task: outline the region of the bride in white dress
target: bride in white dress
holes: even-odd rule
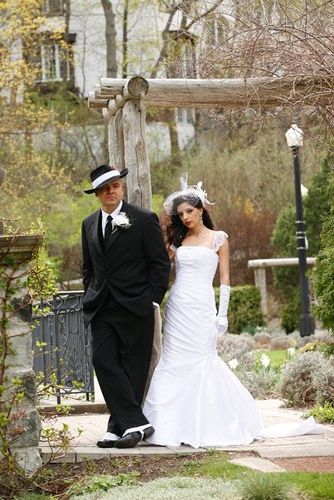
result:
[[[208,201],[200,183],[192,187],[184,186],[184,190],[171,194],[164,204],[165,210],[171,217],[171,224],[168,229],[168,241],[171,255],[175,255],[176,277],[166,308],[162,355],[153,375],[142,411],[156,431],[147,441],[152,444],[171,446],[178,446],[183,443],[196,447],[250,444],[254,439],[265,436],[256,402],[248,391],[217,354],[217,336],[227,332],[227,312],[230,293],[228,235],[222,231],[214,231],[212,222],[205,205]],[[212,283],[219,264],[220,288],[220,304],[217,316],[214,293]],[[278,435],[299,434],[294,424],[289,431],[280,429]],[[272,432],[271,437],[277,436],[277,432]]]

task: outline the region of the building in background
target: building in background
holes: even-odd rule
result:
[[[41,75],[38,83],[41,89],[52,89],[55,84],[61,81],[83,98],[87,97],[102,76],[127,77],[139,74],[145,77],[182,78],[192,78],[201,77],[198,61],[203,58],[205,51],[214,49],[224,35],[224,26],[230,22],[226,16],[215,10],[196,23],[191,21],[201,10],[192,11],[191,3],[188,12],[177,8],[173,16],[171,12],[175,2],[140,1],[135,4],[136,8],[131,10],[132,2],[124,0],[112,2],[114,16],[108,18],[110,35],[106,35],[106,17],[101,0],[46,0],[43,12],[45,16],[44,40],[41,46]],[[150,157],[155,162],[173,153],[173,149],[183,149],[193,143],[195,134],[196,110],[178,108],[173,116],[169,115],[167,124],[164,116],[154,116],[148,119],[148,134]],[[115,47],[114,61],[107,63],[107,36],[110,44]],[[203,14],[210,9],[215,2],[193,2],[193,6],[200,3]],[[114,75],[108,75],[108,66],[114,67]],[[226,7],[226,1],[221,3]]]

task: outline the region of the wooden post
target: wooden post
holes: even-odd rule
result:
[[[254,274],[255,286],[259,288],[261,296],[261,308],[264,315],[268,315],[267,298],[266,275],[266,267],[275,267],[298,266],[298,258],[292,257],[294,258],[280,258],[260,259],[248,260],[248,268],[254,268]],[[307,257],[307,264],[311,266],[315,265],[316,261],[316,257]]]
[[[108,123],[108,140],[109,160],[109,164],[115,166],[119,170],[124,170],[124,144],[123,140],[122,117],[122,109],[119,109],[116,114],[111,116]]]
[[[146,142],[145,108],[142,104],[140,99],[130,99],[125,104],[123,110],[124,151],[125,166],[130,170],[127,176],[127,185],[128,201],[142,207],[151,209],[151,188],[150,167]]]
[[[267,298],[266,276],[266,270],[263,266],[263,268],[257,268],[254,270],[255,286],[259,289],[261,297],[261,307],[262,313],[266,316],[268,315]]]

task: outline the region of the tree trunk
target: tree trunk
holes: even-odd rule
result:
[[[115,19],[115,15],[112,4],[109,0],[101,0],[102,5],[104,10],[106,25],[105,29],[106,47],[107,57],[106,55],[107,69],[107,73],[108,77],[117,77],[117,72],[116,49],[116,36]]]
[[[128,60],[128,14],[129,0],[125,0],[124,8],[123,13],[123,40],[122,44],[123,50],[122,73],[122,78],[127,78]]]

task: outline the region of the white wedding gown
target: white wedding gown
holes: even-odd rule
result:
[[[216,346],[217,340],[215,299],[212,284],[219,258],[216,252],[226,239],[226,233],[217,230],[214,236],[213,247],[193,246],[182,246],[177,248],[175,257],[176,277],[166,308],[162,355],[153,375],[143,408],[143,412],[155,429],[155,433],[146,441],[152,444],[171,446],[178,446],[184,443],[194,447],[250,444],[254,439],[269,435],[271,437],[304,433],[293,424],[288,430],[285,425],[274,429],[270,434],[264,432],[256,402],[239,380],[217,354]]]

